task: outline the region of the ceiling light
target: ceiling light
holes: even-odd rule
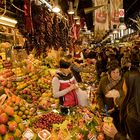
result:
[[[72,9],[70,10],[69,8],[68,13],[68,14],[73,15],[74,14],[74,10]]]
[[[75,15],[73,19],[76,20],[80,19],[80,17],[76,15]]]
[[[1,16],[0,19],[4,21],[11,22],[9,23],[17,24],[17,21],[14,19],[12,19],[8,17]]]
[[[59,13],[60,11],[60,7],[56,6],[52,8],[52,11],[55,13]]]
[[[64,18],[65,20],[69,20],[64,16],[61,13],[59,13],[60,11],[59,9],[61,9],[59,8],[59,9],[55,9],[55,8],[54,9],[52,5],[49,4],[46,0],[40,0],[40,2],[42,2],[43,3],[46,4],[47,7],[48,7],[49,11],[51,12],[52,11],[52,12],[55,12],[60,18]],[[58,5],[58,4],[57,4]],[[59,7],[59,6],[58,7]]]
[[[59,5],[58,4],[58,0],[55,0],[54,5],[52,9],[53,12],[57,13],[61,12],[59,11],[61,10]]]
[[[17,25],[17,20],[7,17],[3,16],[0,16],[0,24],[12,27],[15,27],[16,23]]]
[[[77,25],[80,25],[80,20],[79,18],[76,22]]]
[[[70,2],[69,11],[68,9],[68,14],[72,14],[70,15],[74,14],[73,4],[74,3]]]

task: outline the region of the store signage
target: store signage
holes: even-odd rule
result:
[[[124,17],[124,9],[119,9],[119,17]]]
[[[112,10],[111,17],[111,21],[115,23],[119,23],[119,11],[118,10],[114,10],[113,12]]]
[[[98,12],[96,14],[96,21],[99,23],[106,23],[107,17],[107,13],[106,13],[102,11]]]

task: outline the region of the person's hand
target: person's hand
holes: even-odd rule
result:
[[[113,108],[111,109],[109,109],[108,112],[110,114],[116,110]]]
[[[114,89],[110,90],[105,96],[108,98],[119,98],[120,96],[120,94],[118,90]]]
[[[114,124],[109,125],[106,123],[104,123],[103,126],[103,130],[106,135],[112,138],[114,138],[114,137],[118,132],[115,126],[114,125]]]
[[[71,90],[78,89],[79,88],[77,84],[71,84],[70,86]]]

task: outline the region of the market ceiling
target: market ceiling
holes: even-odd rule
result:
[[[93,4],[94,0],[79,0],[78,11],[78,15],[79,13],[80,17],[85,18],[85,20],[87,24],[88,29],[93,29],[94,22],[93,19],[93,14],[92,12],[88,14],[85,14],[84,12],[84,8],[94,7],[93,6]],[[140,11],[140,0],[123,0],[125,12],[125,21],[128,22],[130,21],[129,18],[136,18],[136,16]],[[72,1],[74,4],[75,0],[60,0],[61,2],[61,4],[62,10],[63,8],[66,13],[68,9],[68,2],[71,1]]]
[[[92,7],[93,6],[93,2],[91,2],[95,0],[79,0],[79,2],[77,12],[80,17],[85,19],[88,29],[93,29],[94,22],[93,19],[93,14],[92,12],[87,14],[84,13],[84,8]],[[127,20],[131,17],[132,18],[136,16],[140,11],[140,0],[123,0],[124,2],[124,8],[126,12],[125,13],[125,20],[128,21],[130,20]],[[62,9],[66,14],[69,7],[68,4],[70,1],[74,3],[76,1],[74,0],[59,0],[59,3]],[[21,9],[23,9],[24,0],[13,0],[13,3],[18,7]],[[7,6],[9,10],[15,13],[15,8],[11,6],[10,1],[12,0],[7,0],[7,2],[8,6]],[[51,0],[47,0],[49,1]]]

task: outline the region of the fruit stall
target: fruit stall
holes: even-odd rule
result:
[[[67,110],[62,111],[59,104],[59,99],[55,99],[52,94],[51,85],[51,81],[53,76],[55,72],[55,68],[49,68],[43,64],[38,60],[31,56],[22,62],[22,67],[13,67],[13,65],[10,65],[10,60],[8,64],[11,67],[5,68],[3,67],[0,73],[0,140],[20,140],[29,139],[36,140],[40,139],[44,140],[46,139],[55,140],[59,139],[72,140],[81,140],[97,138],[99,140],[104,139],[104,135],[101,128],[102,118],[98,111],[96,104],[90,104],[89,106],[83,107],[79,106],[71,108]],[[33,67],[28,66],[30,60],[32,61]]]
[[[87,106],[77,106],[63,111],[59,104],[59,99],[54,98],[52,93],[51,82],[56,70],[56,66],[62,54],[66,52],[73,45],[74,37],[74,33],[71,33],[69,38],[69,24],[67,20],[58,18],[56,14],[52,13],[43,5],[36,5],[32,3],[32,18],[33,26],[31,30],[27,22],[25,26],[24,20],[31,23],[28,18],[16,11],[18,23],[17,28],[11,28],[4,25],[0,27],[0,55],[2,58],[0,61],[0,140],[62,140],[90,140],[95,139],[100,140],[104,140],[104,135],[102,129],[102,117],[99,112],[96,104],[92,104],[91,98],[94,96],[89,89],[89,96],[91,104]],[[81,83],[80,87],[84,89],[88,88],[88,84],[94,83],[96,79],[96,75],[94,74],[83,73],[82,77],[85,83]],[[73,27],[73,30],[78,27]]]

